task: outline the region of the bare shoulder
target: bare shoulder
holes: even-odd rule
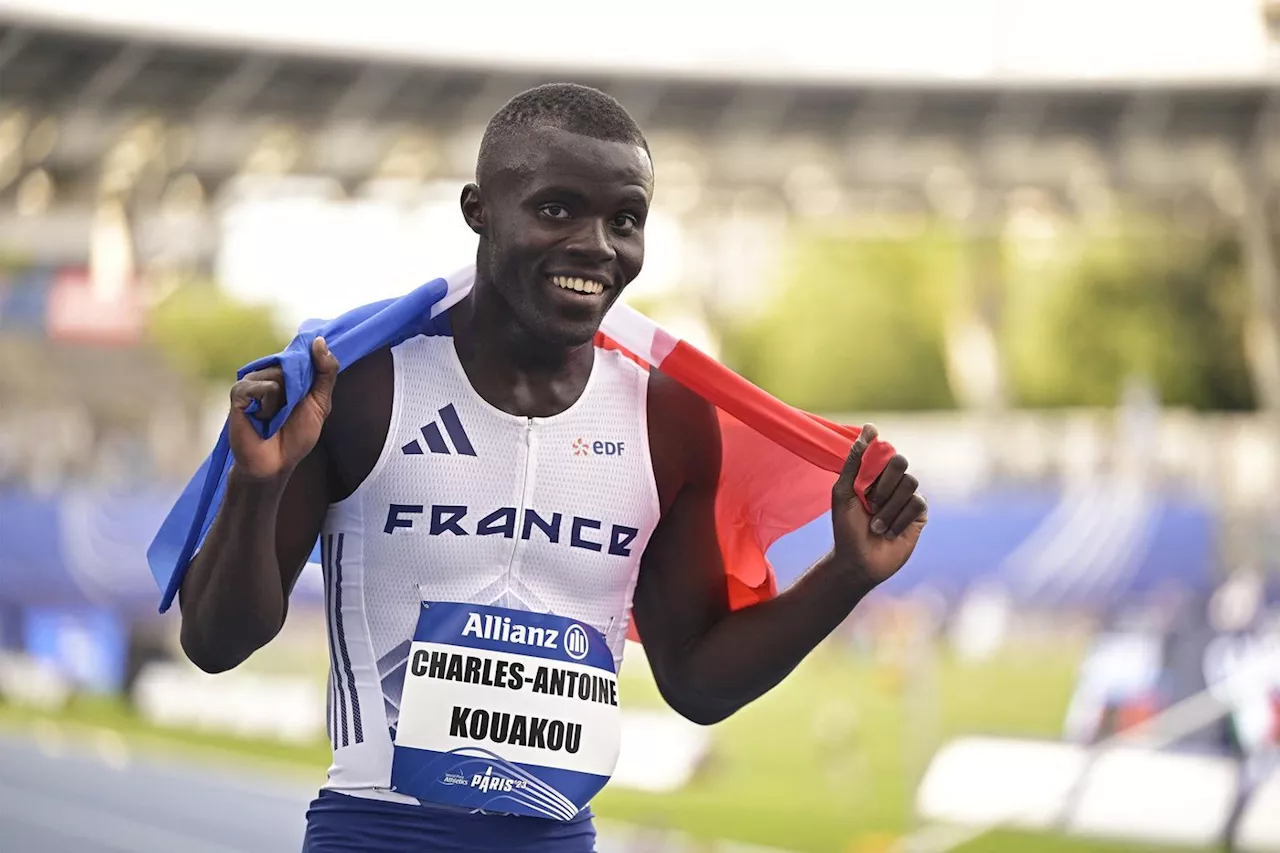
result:
[[[719,476],[720,442],[719,424],[715,408],[710,402],[659,370],[650,370],[648,386],[648,430],[654,470],[664,515],[681,490],[690,485],[716,482]]]

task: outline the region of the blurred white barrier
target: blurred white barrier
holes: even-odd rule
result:
[[[134,686],[134,701],[140,714],[154,724],[295,742],[314,741],[325,736],[325,699],[322,686],[305,677],[232,672],[211,676],[185,664],[162,663],[146,666]],[[661,792],[677,790],[687,784],[711,749],[710,732],[670,712],[639,711],[623,713],[620,759],[611,784],[643,791]]]
[[[678,790],[688,783],[710,750],[711,738],[708,729],[698,726],[671,712],[655,711],[623,711],[622,716],[621,747],[618,762],[610,785],[651,792],[666,792]]]
[[[1236,847],[1240,853],[1280,853],[1280,768],[1276,768],[1270,775],[1254,792],[1242,814],[1237,828]]]
[[[921,818],[938,822],[970,825],[1003,824],[1029,829],[1049,829],[1062,820],[1072,791],[1084,772],[1088,755],[1083,748],[1072,744],[978,737],[965,737],[947,744],[935,755],[917,792],[916,807]]]
[[[225,732],[242,736],[274,738],[289,742],[304,742],[319,739],[325,735],[325,698],[323,688],[308,678],[280,675],[264,676],[252,673],[233,672],[212,676],[188,666],[173,664],[151,664],[142,671],[134,687],[134,701],[142,717],[159,725]]]
[[[66,704],[72,692],[72,687],[68,680],[55,666],[26,655],[0,652],[0,696],[15,703],[47,711],[59,710]]]
[[[1221,757],[1167,753],[1136,747],[1112,747],[1100,753],[1086,772],[1066,827],[1071,834],[1155,844],[1210,846],[1223,839],[1237,792],[1237,765],[1233,760]]]
[[[1031,830],[1062,831],[1075,835],[1152,844],[1210,846],[1223,839],[1237,793],[1237,764],[1229,758],[1164,752],[1137,746],[1115,746],[1093,752],[1073,744],[970,737],[948,743],[936,754],[917,792],[916,808],[921,817],[934,823],[978,827],[1005,826]],[[1280,850],[1280,781],[1272,779],[1269,803],[1251,806],[1251,831],[1256,850]]]
[[[1265,673],[1270,663],[1264,656],[1248,661],[1211,684],[1209,688],[1178,702],[1135,727],[1088,748],[1094,761],[1073,797],[1071,827],[1082,833],[1111,835],[1156,832],[1156,837],[1141,835],[1148,840],[1194,843],[1190,836],[1203,836],[1214,823],[1223,832],[1238,788],[1236,764],[1231,759],[1158,752],[1190,734],[1232,712],[1215,694],[1225,695]],[[1009,808],[1001,819],[931,822],[902,839],[902,849],[908,853],[946,853],[971,842],[1002,826],[1015,824],[1021,816]],[[1166,821],[1182,804],[1197,797],[1206,798]],[[1155,795],[1141,787],[1149,781],[1164,791]],[[1119,754],[1110,764],[1102,759]],[[1104,791],[1103,800],[1097,800],[1100,787]],[[1105,802],[1106,791],[1115,801]]]

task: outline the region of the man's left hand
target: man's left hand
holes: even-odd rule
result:
[[[854,485],[865,451],[879,434],[875,427],[867,423],[852,446],[832,494],[832,518],[836,558],[874,584],[879,584],[895,574],[911,556],[927,521],[927,506],[923,497],[917,494],[918,480],[907,472],[908,461],[900,454],[893,457],[868,491],[869,513],[854,491]]]

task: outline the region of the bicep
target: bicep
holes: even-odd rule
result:
[[[705,401],[681,389],[674,389],[664,408],[652,407],[650,428],[654,465],[664,512],[642,559],[634,600],[636,625],[657,680],[672,680],[691,649],[730,611],[725,576],[715,522],[716,496],[719,474],[719,432],[714,410]]]
[[[714,523],[714,490],[689,487],[677,497],[655,531],[643,557],[634,600],[635,620],[649,657],[656,669],[675,662],[728,611],[728,599],[724,573]]]

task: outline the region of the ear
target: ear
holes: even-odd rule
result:
[[[467,224],[477,235],[484,236],[485,226],[485,220],[484,207],[480,188],[474,183],[469,183],[461,190],[460,205],[463,217]]]

